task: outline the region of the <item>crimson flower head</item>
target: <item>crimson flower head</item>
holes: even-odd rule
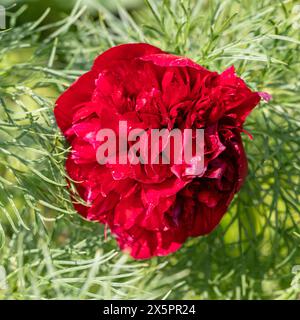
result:
[[[237,77],[232,66],[220,74],[206,69],[187,58],[172,55],[148,44],[139,43],[119,45],[108,50],[96,58],[91,70],[81,76],[58,98],[54,111],[57,123],[72,148],[66,162],[66,169],[69,177],[74,181],[79,195],[87,205],[80,204],[71,194],[75,209],[84,217],[107,225],[115,236],[121,249],[130,253],[133,258],[140,259],[166,255],[179,249],[188,237],[194,237],[210,233],[220,222],[234,196],[239,190],[245,179],[247,171],[247,162],[241,138],[241,133],[245,119],[260,100],[260,94],[250,90],[242,79]],[[108,163],[100,164],[97,160],[97,148],[100,146],[96,136],[100,129],[112,129],[118,137],[120,121],[126,121],[129,130],[140,128],[148,132],[152,129],[204,129],[204,151],[203,170],[196,175],[184,175],[187,163],[178,164],[172,163]]]

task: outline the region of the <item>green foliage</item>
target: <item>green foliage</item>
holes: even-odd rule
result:
[[[0,262],[6,273],[6,280],[0,279],[0,299],[62,298],[101,299],[112,298],[241,299],[258,299],[271,298],[296,299],[299,294],[299,274],[292,274],[292,267],[300,263],[299,247],[299,196],[300,110],[299,106],[300,72],[300,8],[295,1],[208,1],[176,0],[148,1],[143,9],[131,13],[119,6],[117,16],[95,2],[92,16],[83,3],[77,2],[69,15],[62,20],[49,24],[44,23],[48,10],[39,20],[19,25],[18,18],[23,12],[22,6],[10,16],[10,29],[0,31]],[[234,63],[237,71],[254,89],[271,93],[274,99],[268,104],[262,103],[247,120],[245,129],[254,136],[253,142],[244,134],[249,164],[249,174],[244,186],[235,199],[219,227],[208,236],[189,240],[180,251],[170,256],[139,262],[116,250],[115,242],[110,235],[103,237],[104,229],[97,224],[85,221],[74,211],[66,188],[64,162],[68,149],[58,130],[53,117],[54,100],[70,83],[89,68],[95,56],[113,45],[128,42],[148,42],[170,52],[187,56],[212,70],[221,71]]]

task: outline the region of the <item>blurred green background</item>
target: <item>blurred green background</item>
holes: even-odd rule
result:
[[[2,0],[1,4],[8,8],[15,6],[16,9],[25,4],[28,8],[20,18],[19,21],[21,23],[27,21],[33,21],[38,18],[44,13],[47,8],[51,8],[51,12],[48,16],[43,22],[50,22],[56,21],[62,18],[71,11],[77,1],[75,0],[62,1],[58,0],[15,0],[17,1],[9,0]],[[81,3],[87,6],[92,14],[97,15],[97,10],[100,5],[115,13],[119,5],[128,10],[133,10],[143,8],[144,4],[143,0],[86,0]]]
[[[159,299],[164,298],[187,299],[299,299],[300,274],[293,271],[293,267],[300,263],[299,246],[299,213],[300,89],[300,7],[298,1],[245,1],[241,0],[223,1],[161,0],[153,1],[126,0],[120,1],[0,1],[7,9],[7,29],[0,31],[0,264],[0,299],[109,299]],[[68,148],[60,134],[53,117],[54,101],[67,86],[90,67],[94,57],[113,45],[129,42],[148,42],[170,52],[187,56],[210,69],[220,72],[232,64],[253,89],[270,93],[274,97],[269,104],[263,103],[250,116],[244,128],[254,136],[253,142],[244,135],[249,163],[249,176],[218,228],[208,236],[190,240],[174,255],[143,261],[135,261],[117,250],[116,243],[109,234],[105,240],[102,226],[81,219],[73,209],[65,184],[64,163]]]

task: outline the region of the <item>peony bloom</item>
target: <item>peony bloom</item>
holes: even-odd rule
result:
[[[91,70],[83,75],[62,94],[57,101],[54,112],[58,125],[71,146],[72,150],[66,162],[66,169],[70,178],[75,181],[77,191],[87,205],[78,204],[74,199],[75,209],[84,217],[107,225],[115,236],[121,249],[128,252],[137,259],[166,255],[177,250],[187,238],[207,234],[215,228],[226,211],[235,193],[238,192],[245,179],[247,172],[247,162],[240,134],[245,120],[251,111],[260,101],[259,93],[251,91],[231,67],[220,74],[208,70],[186,58],[172,55],[148,44],[126,44],[111,48],[96,58]],[[200,128],[204,129],[204,170],[197,176],[187,176],[182,173],[184,165],[168,164],[98,164],[96,157],[96,151],[99,144],[96,138],[97,132],[102,128],[109,128],[117,132],[119,121],[127,121],[131,128],[157,129],[166,128],[170,129]]]

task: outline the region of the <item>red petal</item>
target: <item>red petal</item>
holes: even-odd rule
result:
[[[74,113],[78,110],[79,106],[86,102],[90,102],[95,86],[95,81],[97,74],[93,71],[89,71],[81,76],[57,99],[54,111],[56,121],[59,127],[63,133],[71,127],[72,122]]]
[[[144,61],[148,61],[153,63],[156,65],[163,67],[189,67],[205,73],[203,74],[209,73],[209,71],[203,67],[197,64],[191,60],[187,58],[173,55],[166,53],[156,53],[158,54],[153,54],[145,55],[140,58],[140,60]]]
[[[103,53],[94,60],[93,70],[100,72],[101,70],[109,68],[113,64],[118,63],[122,60],[130,60],[147,55],[158,53],[162,53],[162,50],[154,46],[144,43],[133,43],[129,44],[122,44],[111,48]]]

